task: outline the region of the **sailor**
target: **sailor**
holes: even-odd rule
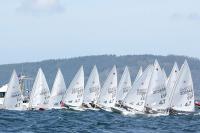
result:
[[[91,103],[89,103],[93,109],[94,108],[96,107],[96,106],[93,100]]]
[[[148,107],[148,103],[147,106],[143,107],[145,108],[145,113],[150,113],[151,109],[152,108]]]
[[[86,108],[90,108],[89,107],[87,104],[83,103],[82,102],[82,106]]]
[[[60,103],[61,107],[69,108],[68,104],[67,106],[62,100]]]

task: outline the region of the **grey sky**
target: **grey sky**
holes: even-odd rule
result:
[[[36,61],[53,58],[65,58],[86,55],[109,54],[115,54],[119,55],[126,54],[159,54],[163,55],[172,54],[185,55],[197,57],[200,57],[200,1],[196,0],[126,0],[56,0],[19,0],[15,1],[11,0],[0,0],[0,47],[1,49],[0,64],[17,62]]]

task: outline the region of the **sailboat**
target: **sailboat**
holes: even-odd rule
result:
[[[41,68],[39,68],[35,81],[33,86],[32,91],[30,96],[29,109],[36,110],[43,110],[48,109],[48,104],[50,96],[50,91],[44,74]]]
[[[63,96],[66,91],[66,87],[65,83],[64,78],[60,69],[59,68],[53,85],[53,87],[51,93],[51,95],[49,101],[49,109],[60,109],[62,108],[60,103],[62,100]]]
[[[22,93],[20,89],[20,86],[18,77],[15,70],[14,70],[12,74],[11,78],[9,82],[8,87],[4,100],[3,104],[3,108],[7,110],[25,110],[25,108],[23,106],[23,98]]]
[[[84,91],[84,73],[83,66],[81,66],[81,67],[70,84],[68,89],[67,89],[65,94],[63,98],[61,103],[63,107],[65,107],[67,109],[82,111],[83,110],[82,107]]]
[[[169,77],[168,79],[167,88],[167,92],[166,101],[168,105],[168,108],[170,108],[170,101],[173,101],[171,99],[174,92],[174,88],[176,84],[178,77],[179,73],[179,69],[177,63],[175,62]]]
[[[117,73],[116,66],[114,66],[110,72],[101,90],[99,100],[98,98],[98,103],[97,103],[100,108],[102,109],[110,112],[111,111],[111,107],[114,107],[116,100],[117,83]]]
[[[188,64],[187,61],[185,61],[180,70],[177,82],[176,83],[172,97],[172,99],[170,105],[170,109],[169,113],[172,114],[182,112],[186,113],[190,112],[194,112],[195,111],[194,98],[194,91],[192,78],[190,69]]]
[[[96,107],[97,101],[99,97],[100,93],[100,86],[101,88],[100,84],[99,75],[96,65],[95,65],[88,79],[87,83],[85,87],[84,93],[83,106],[85,108],[94,110],[98,109]]]
[[[147,94],[145,104],[145,111],[146,113],[155,114],[160,113],[164,114],[168,112],[167,111],[168,106],[166,100],[167,93],[166,86],[166,80],[163,73],[157,60],[156,60],[154,64],[154,68],[149,85]]]
[[[137,80],[137,77],[134,83],[132,88],[124,100],[123,104],[123,108],[125,109],[122,113],[126,115],[131,114],[129,115],[138,114],[142,114],[144,113],[145,105],[145,100],[147,93],[151,77],[154,69],[153,65],[149,65],[144,71],[142,74]],[[141,73],[141,69],[138,74],[139,76]]]
[[[118,86],[116,100],[116,104],[118,104],[122,103],[122,102],[128,93],[132,86],[131,83],[131,79],[129,70],[127,66],[126,66],[121,78],[121,79]]]
[[[126,111],[128,110],[124,109],[125,105],[124,103],[126,102],[128,96],[129,97],[132,99],[132,95],[135,90],[135,88],[133,87],[137,81],[142,75],[143,71],[142,73],[142,67],[140,67],[140,68],[133,84],[132,86],[130,83],[129,87],[130,85],[131,87],[128,92],[122,100],[122,101],[119,102],[115,104],[115,107],[112,107],[112,111],[118,113],[122,113]],[[127,75],[130,76],[130,75],[131,74]]]

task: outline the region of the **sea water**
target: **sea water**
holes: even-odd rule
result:
[[[0,110],[0,133],[9,132],[18,133],[72,133],[80,132],[83,133],[190,133],[188,132],[196,133],[200,132],[200,113],[197,112],[192,114],[186,115],[161,116],[136,115],[134,116],[124,116],[116,113],[112,113],[103,111],[86,111],[82,112],[62,110],[37,111],[26,111],[24,112],[14,111]]]

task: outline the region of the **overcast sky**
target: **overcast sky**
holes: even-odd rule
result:
[[[88,55],[109,54],[125,55],[126,54],[155,54],[166,55],[171,54],[186,55],[200,58],[200,0],[0,0],[0,64],[5,64],[9,63],[38,61],[48,59],[64,58]]]

